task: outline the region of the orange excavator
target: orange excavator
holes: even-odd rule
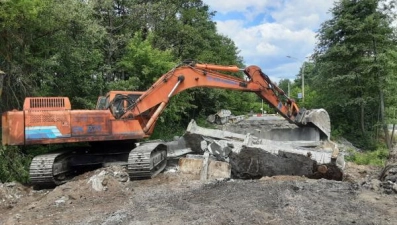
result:
[[[330,121],[327,112],[322,109],[310,110],[300,109],[295,102],[291,99],[257,66],[251,66],[241,69],[236,66],[226,66],[189,62],[177,66],[162,76],[145,92],[125,91],[111,91],[105,96],[99,97],[95,110],[72,110],[68,97],[30,97],[25,99],[23,110],[19,111],[15,110],[2,113],[2,139],[3,145],[26,145],[89,142],[91,147],[82,147],[59,151],[37,156],[32,161],[30,168],[30,176],[32,184],[43,185],[58,185],[68,180],[79,167],[86,167],[118,162],[126,164],[131,179],[150,178],[156,175],[166,167],[167,146],[160,142],[150,142],[146,144],[135,146],[135,140],[146,138],[153,133],[157,119],[166,107],[171,97],[187,89],[198,87],[219,88],[249,92],[254,92],[271,106],[282,116],[290,122],[300,126],[311,126],[318,129],[322,137],[328,139],[330,135]],[[247,78],[243,79],[221,73],[222,71],[236,73],[243,71]]]

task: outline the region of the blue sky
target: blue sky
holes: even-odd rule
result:
[[[210,6],[210,9],[217,12],[214,19],[217,23],[218,32],[227,36],[233,40],[239,49],[246,65],[257,65],[276,82],[281,79],[294,79],[298,73],[300,67],[305,59],[312,54],[316,44],[316,33],[320,27],[321,23],[331,18],[329,11],[332,7],[335,0],[230,0],[226,1],[214,0],[203,0],[204,3]],[[285,57],[290,55],[293,59]]]

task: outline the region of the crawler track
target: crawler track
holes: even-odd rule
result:
[[[130,151],[125,148],[121,148],[108,152],[101,149],[94,150],[89,148],[81,149],[69,149],[53,153],[40,155],[33,158],[30,168],[30,177],[32,185],[41,187],[50,186],[54,186],[62,184],[66,182],[75,175],[90,170],[95,169],[108,164],[117,163],[121,165],[127,165],[127,169],[131,179],[145,179],[154,177],[162,171],[166,166],[167,146],[160,142],[152,142],[148,143],[144,143]]]
[[[166,162],[167,154],[167,146],[159,142],[155,142],[153,143],[148,143],[137,147],[130,152],[128,160],[128,167],[127,167],[129,175],[131,179],[144,179],[151,178],[155,176],[159,173],[165,168],[167,161]]]
[[[30,168],[30,180],[33,185],[46,186],[50,186],[59,185],[67,181],[68,175],[70,171],[67,161],[67,159],[70,154],[66,152],[59,152],[55,153],[44,154],[34,157],[31,163]]]

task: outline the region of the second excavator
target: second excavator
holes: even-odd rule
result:
[[[319,132],[322,139],[330,139],[330,121],[328,113],[322,109],[307,110],[298,107],[295,101],[288,97],[258,66],[251,66],[241,69],[236,66],[227,66],[189,62],[177,66],[163,75],[147,90],[142,92],[128,91],[110,91],[105,97],[99,97],[97,105],[95,110],[72,110],[68,97],[30,97],[25,99],[23,109],[4,112],[2,116],[2,139],[3,145],[20,145],[53,144],[87,142],[90,146],[69,149],[36,156],[32,161],[30,168],[30,176],[32,184],[43,185],[58,185],[67,181],[80,167],[101,166],[107,163],[122,163],[127,165],[128,172],[131,178],[136,179],[153,177],[165,168],[167,156],[167,146],[160,142],[151,142],[142,145],[136,146],[134,141],[149,137],[153,133],[157,119],[167,106],[171,97],[185,90],[197,87],[218,88],[255,93],[272,107],[282,116],[291,123],[301,126],[308,126],[315,127]],[[236,73],[242,72],[246,75],[245,79],[225,74],[221,72]]]

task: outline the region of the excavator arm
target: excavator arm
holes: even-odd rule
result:
[[[323,134],[328,138],[330,132],[329,117],[325,110],[321,110],[315,113],[311,110],[299,109],[294,100],[289,98],[277,85],[272,82],[266,74],[262,72],[260,68],[256,66],[251,66],[241,69],[236,66],[224,66],[208,64],[189,63],[184,65],[178,66],[165,74],[161,77],[145,92],[121,114],[116,115],[120,119],[140,116],[144,112],[150,111],[150,118],[143,127],[144,133],[151,133],[156,121],[167,105],[171,97],[183,91],[191,88],[200,87],[217,88],[248,92],[254,92],[275,109],[282,116],[290,122],[300,126],[313,125],[321,130]],[[233,73],[237,73],[243,71],[248,79],[243,79],[218,72],[219,71]],[[314,122],[312,118],[316,118]]]

